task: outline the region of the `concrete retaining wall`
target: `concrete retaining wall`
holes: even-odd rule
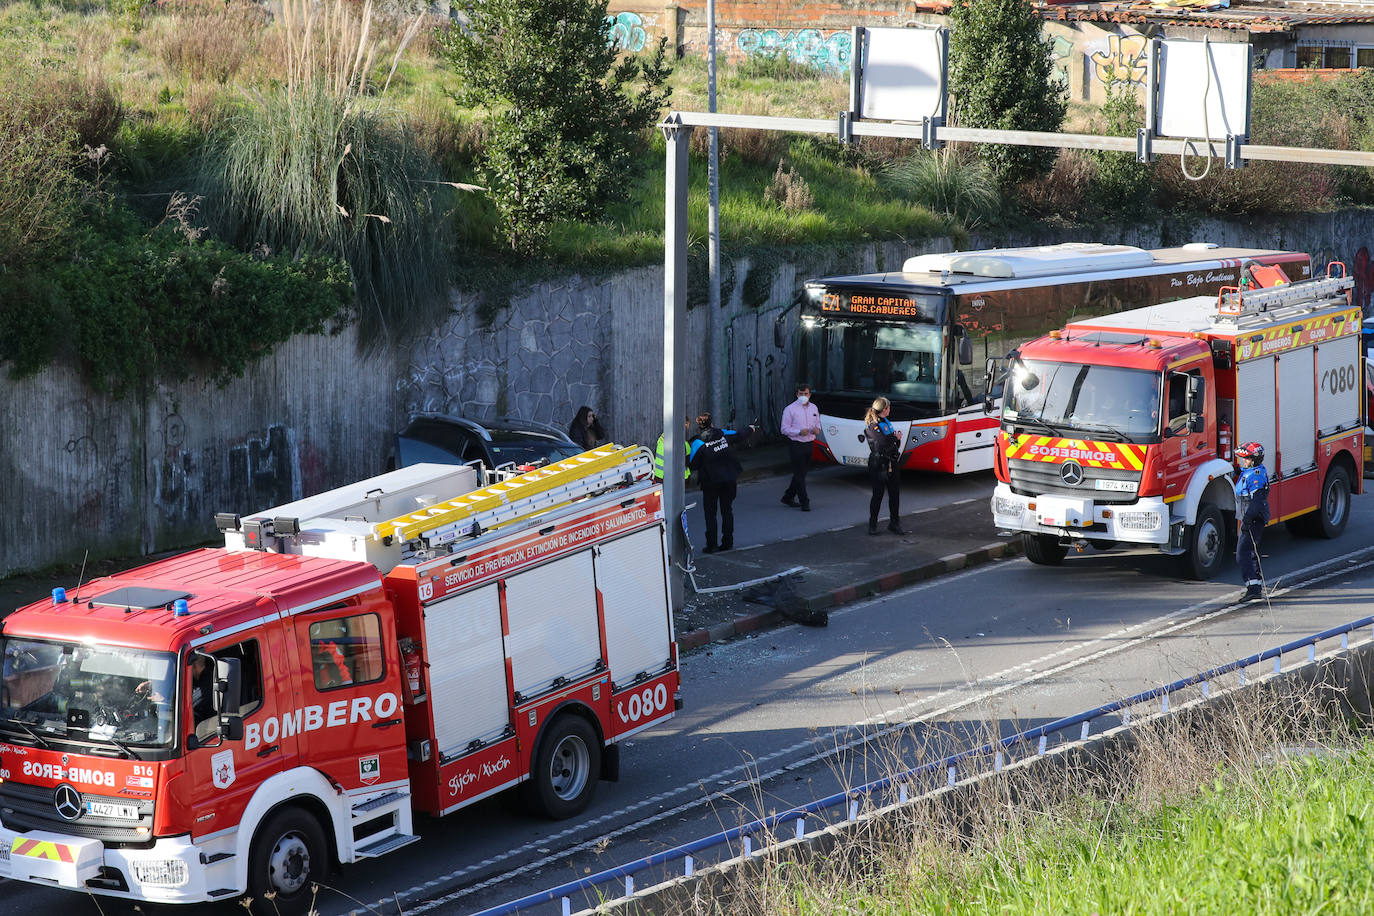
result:
[[[211,515],[217,511],[250,512],[381,472],[394,434],[411,411],[432,410],[486,419],[508,413],[565,427],[579,404],[597,407],[615,441],[654,443],[661,424],[662,268],[654,265],[601,277],[571,276],[520,291],[489,328],[478,324],[471,296],[456,293],[451,318],[421,341],[370,354],[360,352],[355,334],[296,338],[251,367],[248,376],[221,389],[200,382],[157,386],[143,396],[117,401],[90,392],[70,369],[57,367],[23,381],[0,379],[0,576],[61,561],[176,548],[214,537]],[[775,345],[774,325],[805,278],[833,273],[895,269],[911,254],[950,249],[946,239],[915,244],[891,242],[811,250],[786,259],[732,260],[716,324],[717,349],[709,354],[704,290],[691,298],[686,411],[708,408],[709,371],[720,373],[720,421],[775,429],[795,378],[796,311],[782,322],[781,347]],[[974,237],[973,247],[1091,239],[1150,247],[1204,239],[1222,244],[1299,249],[1348,260],[1360,281],[1359,296],[1367,303],[1374,279],[1369,253],[1374,210],[1300,216],[1276,225],[1204,222],[1166,234],[1155,224],[1089,232]]]

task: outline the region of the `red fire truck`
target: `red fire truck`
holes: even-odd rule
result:
[[[1359,336],[1360,310],[1349,302],[1352,279],[1331,277],[1258,290],[1232,290],[1081,321],[1023,345],[1009,357],[995,467],[998,482],[991,502],[995,522],[1002,531],[1020,532],[1027,558],[1039,564],[1059,564],[1071,546],[1149,545],[1180,558],[1189,577],[1210,578],[1220,569],[1234,521],[1231,448],[1239,442],[1258,441],[1265,447],[1272,521],[1326,537],[1337,537],[1348,523],[1351,493],[1360,491],[1364,428]],[[989,362],[989,377],[1001,368]]]
[[[329,865],[383,855],[414,842],[412,810],[440,816],[519,784],[536,810],[560,819],[584,810],[599,779],[617,778],[619,741],[670,716],[680,707],[678,663],[669,604],[661,496],[647,449],[607,446],[504,481],[487,482],[480,468],[418,464],[249,517],[216,515],[227,546],[198,550],[92,582],[11,614],[3,626],[4,671],[0,723],[0,877],[145,901],[190,904],[251,895],[264,912],[301,910]]]

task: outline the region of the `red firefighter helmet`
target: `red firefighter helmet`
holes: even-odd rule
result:
[[[1262,463],[1264,459],[1264,449],[1261,443],[1252,441],[1241,445],[1236,448],[1234,453],[1237,458],[1252,458],[1256,464]]]

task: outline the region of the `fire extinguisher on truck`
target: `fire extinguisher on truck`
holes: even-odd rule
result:
[[[0,701],[0,877],[142,901],[191,904],[249,895],[261,912],[302,912],[329,866],[384,855],[417,841],[411,812],[442,815],[517,786],[534,808],[555,819],[574,816],[588,806],[597,782],[618,776],[619,741],[671,717],[680,706],[677,650],[669,605],[662,499],[647,449],[606,446],[518,476],[488,482],[479,468],[427,465],[409,467],[247,517],[216,515],[226,546],[197,550],[86,584],[10,614],[3,625],[4,689]]]
[[[1185,576],[1206,580],[1219,571],[1234,524],[1232,443],[1258,441],[1269,455],[1271,523],[1283,521],[1292,529],[1334,539],[1348,522],[1352,494],[1361,492],[1365,417],[1359,334],[1362,313],[1349,301],[1354,280],[1344,276],[1344,265],[1332,264],[1326,278],[1255,290],[1231,288],[1214,297],[1197,297],[1080,321],[1020,346],[1001,366],[988,361],[989,391],[998,377],[1005,382],[995,464],[998,481],[991,502],[995,524],[1004,533],[1019,533],[1027,558],[1036,564],[1058,565],[1071,547],[1153,546],[1179,558]]]

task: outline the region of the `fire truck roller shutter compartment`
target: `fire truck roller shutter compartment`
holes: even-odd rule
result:
[[[610,670],[622,681],[613,685],[615,691],[625,687],[641,672],[660,673],[669,659],[665,653],[672,640],[671,621],[663,571],[665,563],[661,528],[655,526],[602,545],[595,563],[597,586],[602,595]]]
[[[1360,391],[1361,377],[1360,335],[1352,334],[1321,343],[1317,348],[1316,378],[1317,382],[1317,426],[1321,436],[1328,436],[1339,430],[1349,430],[1359,425],[1359,394],[1352,396],[1351,391]]]
[[[1276,470],[1277,451],[1275,413],[1275,366],[1273,357],[1265,357],[1239,363],[1236,388],[1244,394],[1237,401],[1236,433],[1233,439],[1235,443],[1257,441],[1265,448],[1267,469],[1272,473]]]
[[[592,673],[600,659],[600,641],[591,550],[584,551],[506,579],[506,604],[509,627],[507,650],[512,665],[514,688],[521,697],[527,698],[548,691],[559,677],[570,679]]]
[[[1307,347],[1276,355],[1280,399],[1277,406],[1279,414],[1278,445],[1284,478],[1315,469],[1315,416],[1312,408],[1315,402],[1314,348]]]
[[[435,747],[445,755],[459,753],[475,740],[489,740],[503,733],[509,724],[509,714],[498,590],[495,583],[439,602],[425,608],[425,642],[429,671],[429,696],[432,708]]]

